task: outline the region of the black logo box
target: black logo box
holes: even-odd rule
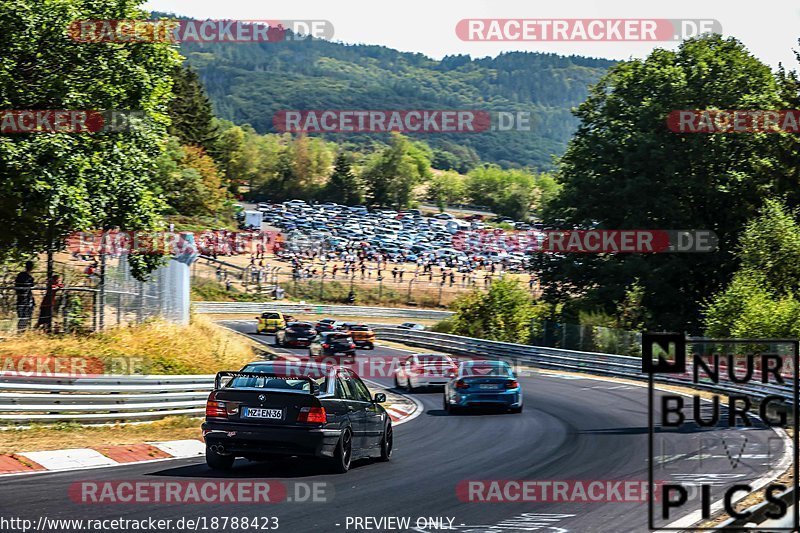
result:
[[[683,334],[669,333],[643,333],[642,338],[642,371],[648,374],[648,524],[651,531],[686,531],[685,527],[677,528],[655,527],[654,500],[655,491],[654,472],[654,437],[655,431],[653,406],[654,402],[654,374],[682,374],[686,372],[687,361],[687,338]],[[793,526],[782,528],[771,527],[769,531],[800,531],[800,503],[796,500],[800,494],[800,466],[798,460],[800,453],[800,432],[798,414],[800,410],[800,385],[798,381],[798,366],[800,362],[800,341],[793,339],[707,339],[689,338],[691,345],[706,344],[783,344],[791,347],[793,355],[793,415],[792,419],[795,429],[793,439],[793,489],[795,495],[793,499]],[[758,525],[750,529],[740,526],[724,527],[691,527],[691,531],[761,531]],[[658,347],[665,353],[669,353],[671,344],[675,346],[674,362],[659,357],[657,362],[653,361],[654,347]]]

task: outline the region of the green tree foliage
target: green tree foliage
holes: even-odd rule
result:
[[[367,163],[362,175],[367,188],[368,201],[373,205],[403,208],[411,204],[413,188],[417,185],[431,177],[430,162],[432,155],[431,150],[424,144],[410,141],[407,137],[394,133],[391,138],[389,146],[373,154]]]
[[[704,307],[706,334],[715,337],[800,337],[800,300],[796,297],[800,292],[800,225],[797,221],[797,211],[791,211],[778,201],[769,199],[758,217],[749,223],[742,234],[737,253],[740,265],[726,289],[716,294]]]
[[[336,157],[334,169],[321,197],[328,201],[332,201],[344,205],[356,205],[361,204],[364,200],[363,185],[358,177],[354,172],[352,168],[353,161],[351,156],[344,152],[340,152]]]
[[[2,136],[0,142],[0,256],[32,254],[59,245],[65,236],[74,231],[118,226],[124,230],[151,229],[159,222],[160,199],[153,192],[154,163],[168,122],[166,104],[169,98],[173,71],[179,61],[177,52],[167,44],[86,44],[73,41],[66,30],[74,20],[93,19],[145,18],[145,14],[134,7],[140,2],[124,0],[43,2],[36,0],[16,0],[13,9],[4,9],[0,20],[0,109],[124,109],[144,111],[148,119],[128,132],[96,134],[41,134]]]
[[[538,310],[526,289],[516,280],[505,278],[493,282],[486,293],[476,290],[459,297],[451,306],[455,314],[449,321],[448,327],[452,334],[481,338],[506,342],[526,343],[530,340],[532,320],[537,316]]]
[[[650,328],[698,331],[700,324],[699,303],[720,289],[729,279],[736,265],[731,253],[740,231],[771,192],[787,187],[792,178],[781,165],[779,134],[731,135],[677,134],[666,129],[665,118],[674,109],[784,109],[784,93],[770,69],[751,55],[739,41],[712,35],[686,41],[675,51],[657,49],[644,60],[633,60],[616,65],[591,91],[589,98],[575,112],[581,123],[560,164],[557,177],[564,187],[547,212],[550,221],[563,220],[567,227],[682,229],[697,228],[714,230],[721,240],[719,253],[615,254],[553,256],[542,253],[537,265],[548,299],[573,307],[611,311],[624,296],[624,289],[638,278],[644,288],[643,304],[651,313]]]
[[[454,171],[443,172],[435,173],[428,185],[427,194],[427,200],[434,202],[443,211],[447,205],[457,204],[465,202],[467,191],[465,177]]]
[[[219,137],[219,132],[210,101],[194,70],[184,64],[174,69],[173,78],[173,89],[174,96],[169,106],[169,113],[171,121],[170,134],[178,138],[183,145],[197,146],[201,147],[208,153],[216,154],[216,143]]]
[[[216,215],[223,211],[227,195],[215,162],[203,149],[197,146],[181,146],[179,140],[173,137],[168,141],[166,150],[158,159],[157,182],[161,196],[174,211],[183,215],[198,216]]]
[[[486,205],[496,213],[519,220],[525,220],[529,215],[532,207],[540,207],[552,199],[558,188],[552,177],[546,174],[536,175],[526,171],[513,169],[505,170],[497,165],[482,165],[469,172],[466,183],[467,195],[471,203],[478,205]]]

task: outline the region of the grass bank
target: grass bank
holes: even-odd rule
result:
[[[160,321],[150,321],[134,326],[114,328],[97,333],[79,334],[49,335],[39,332],[31,332],[20,336],[10,337],[0,342],[0,361],[8,361],[21,356],[50,356],[60,358],[77,357],[102,361],[105,373],[174,374],[210,374],[222,370],[237,369],[257,356],[257,348],[243,337],[217,326],[207,316],[193,315],[189,325],[182,326]]]

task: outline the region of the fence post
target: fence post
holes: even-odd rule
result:
[[[100,270],[99,279],[100,277],[99,288],[99,299],[98,303],[99,311],[98,329],[102,331],[104,329],[105,321],[105,308],[106,296],[105,292],[106,272],[106,253],[101,250]]]
[[[92,328],[95,333],[98,329],[98,292],[92,292],[92,301],[93,303],[92,308],[93,323]]]
[[[122,305],[123,305],[122,301],[123,297],[122,290],[120,290],[117,295],[117,302],[116,323],[118,327],[121,323],[122,313]]]
[[[144,303],[145,293],[144,284],[142,281],[138,281],[139,291],[139,299],[137,311],[137,323],[140,324],[143,322],[143,317]]]
[[[71,300],[69,292],[65,289],[63,292],[62,311],[62,333],[68,333],[69,331],[68,317],[69,317],[68,309]],[[66,279],[66,276],[63,278]]]

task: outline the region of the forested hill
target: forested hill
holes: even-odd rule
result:
[[[495,162],[507,167],[530,166],[536,168],[549,168],[553,155],[560,155],[577,124],[569,109],[584,100],[589,85],[594,84],[613,62],[608,60],[549,54],[513,52],[493,58],[473,59],[466,55],[450,56],[438,61],[416,53],[405,53],[381,46],[349,45],[321,40],[306,40],[275,43],[213,44],[184,43],[181,50],[191,66],[196,67],[219,116],[239,124],[249,123],[260,133],[271,132],[273,112],[283,109],[482,109],[498,111],[526,110],[531,112],[532,126],[528,132],[499,131],[476,134],[420,134],[432,147],[458,154],[458,159],[463,159],[463,147],[471,147],[483,161]],[[376,136],[340,134],[336,140],[370,144]]]

